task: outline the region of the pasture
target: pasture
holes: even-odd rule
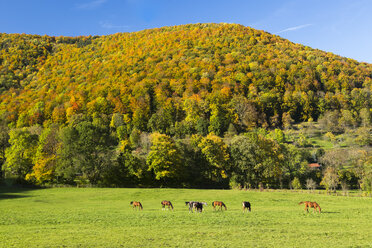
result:
[[[169,247],[343,247],[372,247],[372,198],[333,196],[322,194],[310,194],[305,192],[275,191],[266,192],[229,190],[160,189],[119,189],[97,188],[55,188],[34,190],[18,188],[0,188],[0,247]],[[207,201],[208,205],[202,213],[189,213],[185,200]],[[317,201],[322,208],[322,213],[304,212],[304,205],[297,205],[301,201]],[[212,211],[211,202],[215,200],[223,201],[227,207],[227,211]],[[161,200],[171,200],[175,211],[161,211]],[[250,201],[252,205],[252,212],[242,213],[241,201]],[[133,210],[130,201],[141,201],[144,209],[140,211]]]

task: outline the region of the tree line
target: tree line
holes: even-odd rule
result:
[[[371,153],[367,150],[354,151],[338,150],[310,149],[300,142],[288,142],[284,131],[280,129],[268,130],[261,128],[242,133],[231,130],[223,138],[211,132],[205,136],[196,133],[181,140],[159,132],[149,133],[133,129],[130,135],[123,134],[124,122],[117,121],[124,115],[116,114],[111,116],[101,115],[92,119],[82,116],[76,116],[73,123],[66,126],[51,125],[47,127],[36,126],[10,129],[5,125],[1,126],[1,153],[3,177],[12,179],[23,184],[46,185],[60,184],[81,185],[90,185],[106,187],[174,187],[207,188],[310,188],[324,187],[330,190],[338,188],[361,188],[370,192],[372,179]],[[322,163],[322,168],[310,168],[309,163]]]

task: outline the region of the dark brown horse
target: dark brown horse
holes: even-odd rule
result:
[[[226,211],[227,209],[227,208],[225,204],[221,201],[214,201],[213,203],[212,201],[212,206],[214,210],[215,210],[217,206],[218,206],[221,211],[223,206],[225,209]]]
[[[251,212],[251,206],[250,202],[246,201],[243,201],[242,204],[243,208],[243,212],[245,212],[245,210],[249,210],[247,211]]]
[[[138,206],[139,210],[143,210],[143,207],[141,203],[137,201],[131,201],[130,204],[131,205],[133,206],[133,209],[137,209]]]
[[[165,210],[165,208],[167,205],[169,210],[171,207],[172,211],[174,209],[172,203],[169,201],[163,200],[161,203],[162,206],[162,210]]]
[[[318,210],[319,213],[321,213],[321,209],[318,203],[314,202],[306,201],[303,202],[300,202],[299,205],[304,204],[305,206],[304,210],[308,212],[309,212],[308,209],[309,208],[313,208],[315,213]]]
[[[205,202],[195,202],[193,205],[194,209],[196,209],[196,211],[201,213],[203,210],[203,205],[207,206],[207,203]]]

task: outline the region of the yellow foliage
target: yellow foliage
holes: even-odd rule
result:
[[[34,181],[38,184],[40,184],[46,181],[49,181],[53,179],[53,175],[56,159],[56,157],[57,156],[53,155],[48,157],[39,159],[35,164],[32,169],[32,172],[26,175],[25,179],[28,181]]]

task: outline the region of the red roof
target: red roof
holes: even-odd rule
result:
[[[314,168],[319,168],[322,166],[320,164],[316,163],[312,163],[308,164],[309,167]]]

